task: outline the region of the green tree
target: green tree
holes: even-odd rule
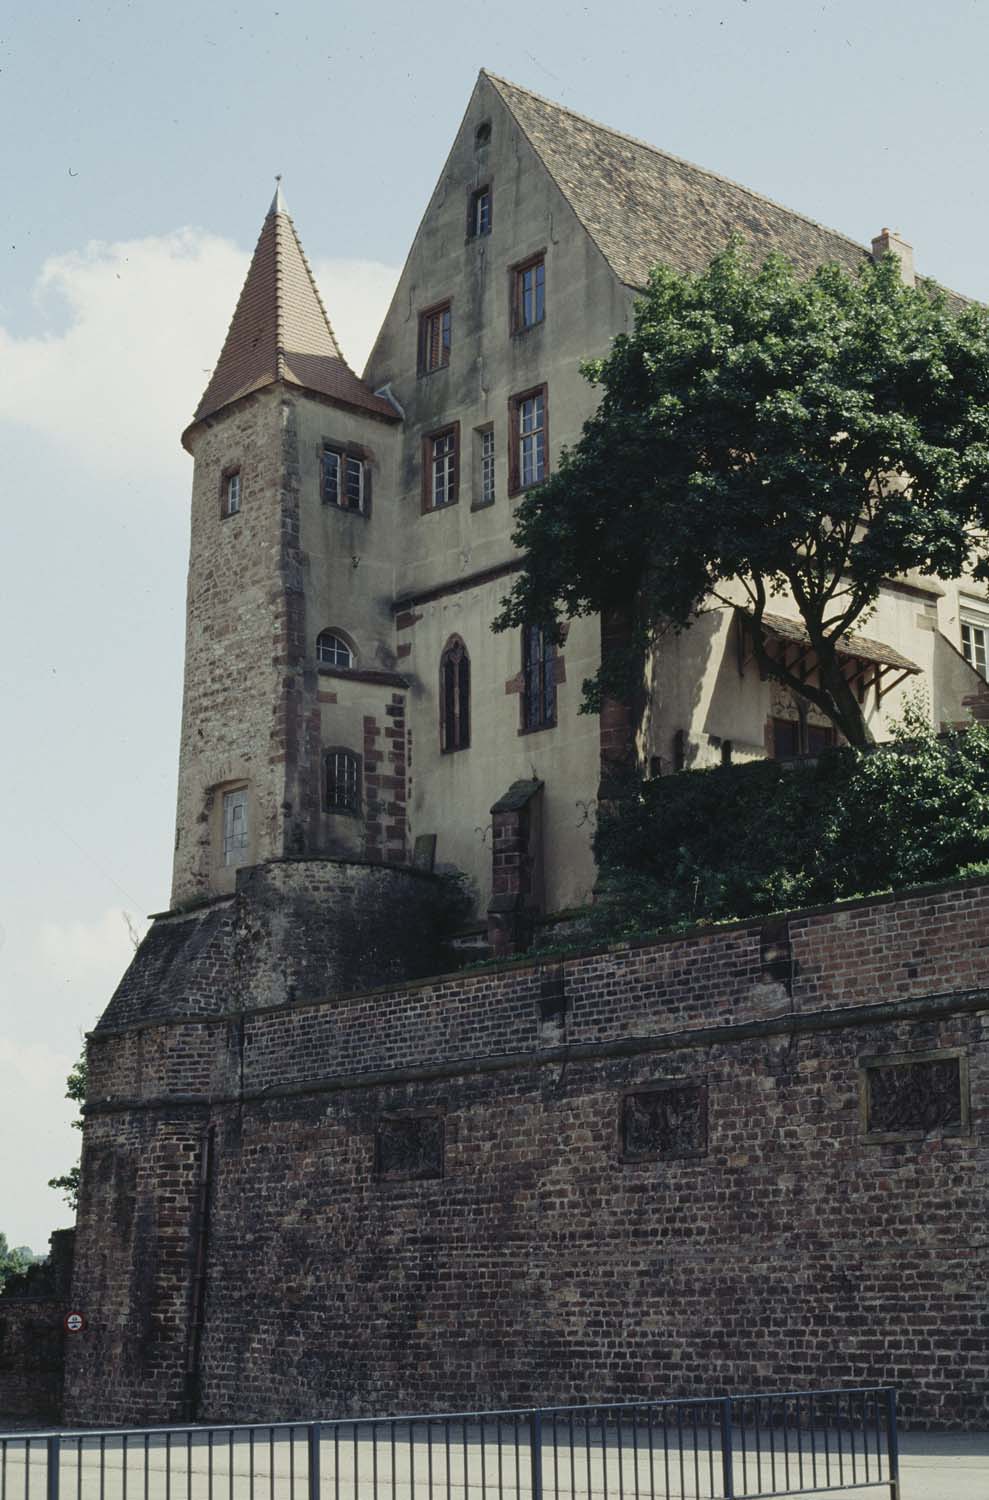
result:
[[[33,1258],[31,1252],[25,1247],[9,1248],[5,1234],[0,1231],[0,1292],[11,1277],[20,1274],[27,1269]]]
[[[81,1106],[85,1102],[88,1080],[88,1072],[85,1048],[67,1076],[66,1098],[75,1101]],[[77,1209],[80,1174],[80,1165],[77,1163],[66,1173],[48,1180],[48,1186],[62,1193],[65,1200],[73,1210]],[[80,1118],[72,1122],[72,1127],[80,1131],[83,1127],[83,1122]]]
[[[895,257],[864,263],[857,275],[826,265],[804,280],[777,254],[757,268],[734,243],[697,276],[657,267],[636,307],[633,332],[617,337],[607,358],[583,367],[603,395],[597,410],[552,477],[521,501],[513,537],[526,556],[495,628],[622,610],[630,620],[630,646],[613,651],[585,690],[585,709],[596,709],[603,691],[630,701],[646,649],[662,628],[684,629],[707,601],[746,604],[759,668],[823,710],[854,746],[870,740],[858,700],[840,670],[839,639],[869,615],[883,580],[912,569],[943,578],[989,576],[985,540],[989,514],[989,312],[975,305],[956,312],[937,288],[904,286]],[[796,603],[819,663],[818,682],[807,684],[771,655],[763,617],[774,596],[785,591]]]

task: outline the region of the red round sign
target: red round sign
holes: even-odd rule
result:
[[[83,1314],[76,1311],[72,1311],[67,1314],[64,1319],[64,1326],[66,1331],[71,1332],[81,1332],[85,1327],[85,1318]]]

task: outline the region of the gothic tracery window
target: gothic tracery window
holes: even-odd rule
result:
[[[465,645],[459,637],[452,637],[441,656],[440,683],[441,748],[444,753],[468,748],[470,741],[470,661]]]

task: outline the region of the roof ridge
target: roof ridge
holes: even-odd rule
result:
[[[770,206],[817,229],[842,240],[855,249],[868,254],[868,247],[858,240],[776,200],[724,175],[658,147],[643,139],[618,130],[591,117],[482,68],[481,72],[497,87],[501,85],[525,95],[553,109],[566,114],[618,139],[631,143],[667,160],[741,192],[756,201]],[[511,102],[505,98],[506,103],[511,110]]]

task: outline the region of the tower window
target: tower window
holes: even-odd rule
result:
[[[522,696],[523,730],[529,731],[552,727],[556,722],[555,648],[550,632],[542,625],[524,626],[522,634],[523,656],[523,692]]]
[[[345,669],[353,668],[355,659],[353,651],[347,641],[337,634],[328,630],[320,633],[317,638],[316,647],[317,659],[319,663]]]
[[[474,238],[490,234],[492,221],[492,194],[490,184],[471,193],[469,201],[468,226],[468,237]]]
[[[247,789],[241,788],[224,793],[222,813],[223,865],[229,867],[244,864],[248,842]]]
[[[359,815],[361,808],[361,758],[353,752],[345,749],[332,749],[325,754],[324,767],[325,807],[326,811]]]
[[[458,500],[458,483],[459,455],[458,451],[459,423],[429,435],[423,439],[423,511],[434,510],[453,505]]]
[[[465,645],[459,637],[453,637],[441,655],[440,688],[441,750],[446,753],[468,748],[470,743],[470,661]]]
[[[450,361],[451,337],[451,308],[449,302],[421,314],[419,324],[419,373],[424,374],[447,366]]]
[[[533,484],[539,483],[545,478],[547,469],[547,388],[543,386],[512,398],[509,404],[511,447],[510,493],[515,494]]]
[[[221,488],[221,517],[226,518],[238,514],[241,507],[241,474],[239,469],[225,471],[222,477]]]
[[[545,318],[545,265],[544,256],[540,255],[515,268],[513,278],[513,297],[512,320],[513,331],[522,332],[543,322]]]
[[[324,502],[349,510],[361,512],[366,509],[366,466],[363,458],[330,445],[324,445],[322,456],[322,493]]]

